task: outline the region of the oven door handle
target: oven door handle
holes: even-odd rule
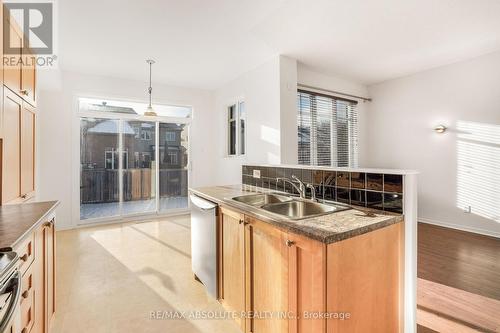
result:
[[[11,320],[16,310],[18,310],[18,304],[20,299],[21,293],[21,275],[19,271],[16,271],[8,283],[14,284],[12,292],[15,297],[11,297],[11,300],[8,309],[8,311],[2,320],[0,324],[0,332],[4,332]]]

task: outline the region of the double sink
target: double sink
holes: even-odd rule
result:
[[[350,207],[333,203],[328,205],[316,202],[291,197],[283,195],[268,193],[261,193],[257,194],[239,196],[232,198],[232,200],[257,208],[259,208],[270,213],[282,216],[292,220],[297,220],[320,216],[344,210],[350,209]]]

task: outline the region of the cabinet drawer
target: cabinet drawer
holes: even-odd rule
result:
[[[24,239],[20,245],[16,246],[15,250],[18,254],[20,259],[20,271],[23,276],[33,261],[35,257],[34,237],[34,233],[32,233]]]
[[[26,333],[30,332],[34,324],[35,308],[34,278],[33,273],[33,266],[30,266],[23,276],[22,279],[21,302],[20,306],[21,310],[21,332]]]

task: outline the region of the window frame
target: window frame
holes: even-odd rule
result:
[[[245,156],[247,151],[247,130],[246,103],[244,98],[240,98],[233,100],[233,102],[226,104],[225,108],[226,138],[226,157],[232,158],[241,156]],[[235,143],[234,141],[235,149],[235,153],[231,155],[231,123],[235,121]],[[242,128],[241,123],[242,119],[244,123],[243,132],[243,146],[241,146],[241,130]],[[232,106],[234,109],[234,117],[231,118],[230,114]],[[243,117],[241,113],[241,109],[245,110],[244,111]]]

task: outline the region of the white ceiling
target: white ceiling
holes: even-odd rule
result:
[[[278,54],[294,57],[304,64],[326,74],[335,74],[366,84],[371,84],[500,50],[500,1],[496,0],[227,0],[146,0],[139,1],[96,0],[63,0],[59,3],[59,53],[62,69],[109,76],[143,80],[147,80],[146,58],[155,58],[153,81],[193,87],[213,89],[233,79]]]

